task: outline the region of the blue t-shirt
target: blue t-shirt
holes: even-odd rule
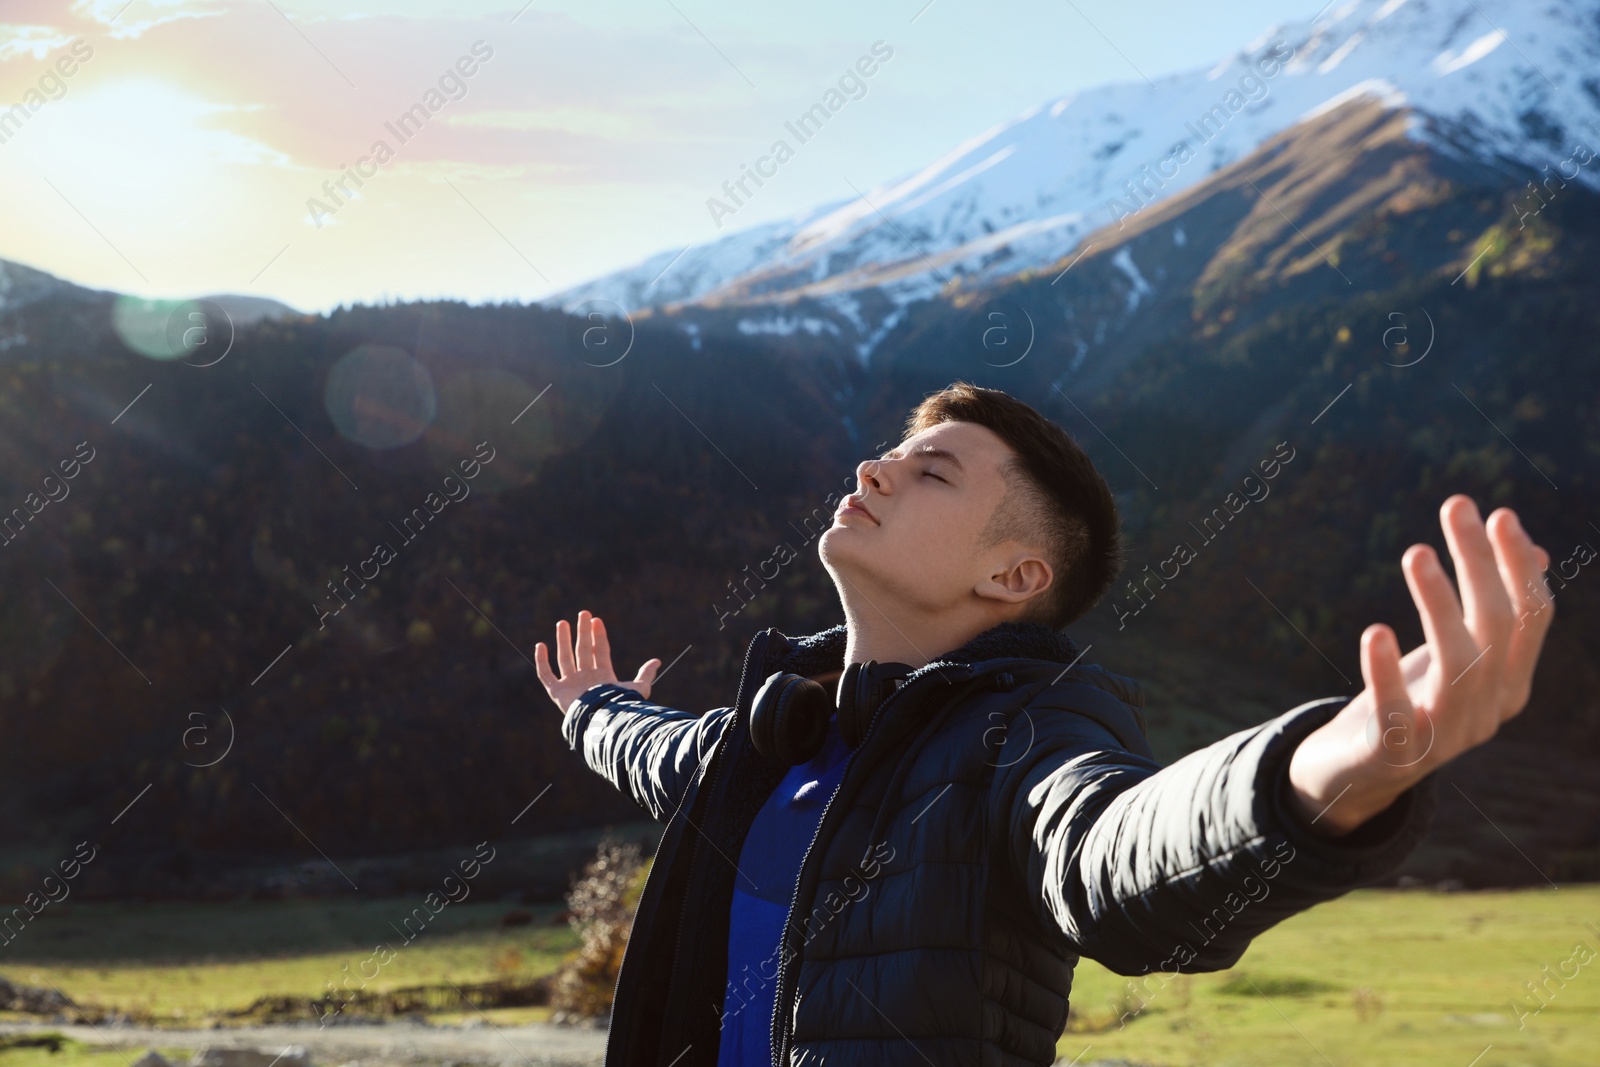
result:
[[[730,913],[727,978],[717,1067],[769,1067],[771,1060],[771,1027],[782,930],[806,850],[820,823],[822,812],[839,784],[849,750],[840,737],[833,716],[822,749],[811,761],[792,767],[757,814],[742,845]]]

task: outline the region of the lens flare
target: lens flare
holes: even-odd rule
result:
[[[111,327],[127,347],[148,358],[166,361],[186,356],[194,349],[190,342],[194,335],[186,339],[180,330],[175,337],[170,325],[184,320],[190,312],[201,312],[200,306],[192,301],[169,299],[145,299],[119,295],[111,306]]]
[[[535,481],[545,460],[558,450],[549,415],[555,401],[513,373],[499,368],[473,368],[455,375],[441,385],[440,413],[426,441],[431,458],[446,467],[473,453],[476,443],[486,441],[496,450],[496,459],[484,468],[475,488],[492,493]]]
[[[340,357],[329,370],[324,396],[325,408],[340,434],[349,440],[373,449],[395,449],[417,440],[427,431],[437,412],[437,398],[429,372],[405,352],[390,346],[365,344]]]

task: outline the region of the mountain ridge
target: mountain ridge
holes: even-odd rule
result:
[[[678,251],[667,251],[541,301],[551,307],[606,301],[628,311],[696,306],[752,308],[750,332],[782,333],[827,327],[788,320],[775,307],[787,293],[803,289],[824,297],[838,318],[853,323],[858,358],[866,360],[905,307],[961,284],[987,284],[1057,261],[1094,231],[1178,194],[1255,151],[1277,134],[1361,96],[1408,111],[1408,135],[1444,154],[1504,170],[1509,177],[1558,165],[1575,130],[1600,145],[1600,81],[1584,72],[1600,68],[1600,1],[1556,0],[1535,6],[1488,0],[1347,0],[1309,21],[1279,24],[1213,67],[1075,92],[1034,106],[963,141],[934,161],[853,197]],[[1588,166],[1567,178],[1600,190],[1600,168]]]

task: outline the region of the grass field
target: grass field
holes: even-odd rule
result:
[[[1135,998],[1124,979],[1086,961],[1080,966],[1074,996],[1074,1022],[1057,1047],[1063,1058],[1183,1067],[1202,1064],[1247,1067],[1422,1067],[1595,1067],[1600,1054],[1600,885],[1508,892],[1362,891],[1293,918],[1261,937],[1232,972],[1146,980]],[[202,1025],[265,994],[316,996],[386,937],[399,952],[366,987],[377,990],[444,981],[463,982],[548,973],[577,940],[568,926],[550,924],[554,908],[533,908],[531,925],[500,926],[510,904],[453,904],[408,945],[391,929],[415,902],[400,899],[360,903],[289,901],[209,905],[71,905],[0,948],[0,975],[32,985],[54,984],[76,1000],[147,1011],[168,1024]],[[110,1067],[125,1063],[119,1055],[69,1045],[59,1053],[0,1045],[0,1067]],[[542,1019],[545,1008],[492,1011],[497,1024]],[[455,1013],[431,1017],[442,1023],[466,1017]]]
[[[1596,1067],[1600,1060],[1600,886],[1568,886],[1557,889],[1459,893],[1362,891],[1298,915],[1261,936],[1232,971],[1149,981],[1149,991],[1129,996],[1128,980],[1087,962],[1080,967],[1072,1003],[1080,1018],[1058,1044],[1059,1055],[1082,1062],[1116,1058],[1171,1067],[1204,1064],[1273,1067],[1378,1067]],[[1128,1011],[1135,1012],[1119,1030],[1116,1021]],[[1525,982],[1543,990],[1542,1004]],[[1573,955],[1580,943],[1590,951]]]
[[[43,1047],[16,1047],[8,1040],[0,1039],[0,1062],[7,1067],[119,1067],[128,1067],[128,1054],[107,1046],[95,1046],[64,1038],[57,1052]],[[191,1055],[191,1050],[140,1045],[132,1054],[135,1058],[142,1055],[147,1047],[153,1047],[174,1064],[185,1064]]]
[[[12,943],[0,946],[0,974],[16,982],[39,986],[53,984],[75,1001],[149,1014],[155,1024],[204,1025],[220,1013],[246,1008],[259,996],[276,994],[316,998],[348,974],[357,975],[355,986],[376,992],[449,980],[459,983],[538,976],[553,971],[562,955],[577,946],[578,938],[566,923],[550,924],[559,908],[470,901],[449,904],[407,943],[401,924],[419,902],[408,897],[366,902],[291,900],[224,904],[74,904],[45,921],[49,908]],[[547,1008],[497,1010],[490,1018],[518,1022],[547,1017]],[[395,957],[380,967],[368,961],[380,940],[391,945]],[[515,908],[532,914],[531,924],[506,927],[499,920]]]

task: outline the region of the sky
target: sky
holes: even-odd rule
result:
[[[703,0],[249,0],[5,0],[0,6],[0,256],[87,286],[154,298],[236,293],[270,297],[312,313],[348,304],[436,298],[481,302],[536,300],[648,257],[870,190],[1027,108],[1083,88],[1209,66],[1282,22],[1314,17],[1324,2],[1121,0],[886,0],[734,5]],[[729,218],[707,204],[841,76],[870,68],[861,95]]]

